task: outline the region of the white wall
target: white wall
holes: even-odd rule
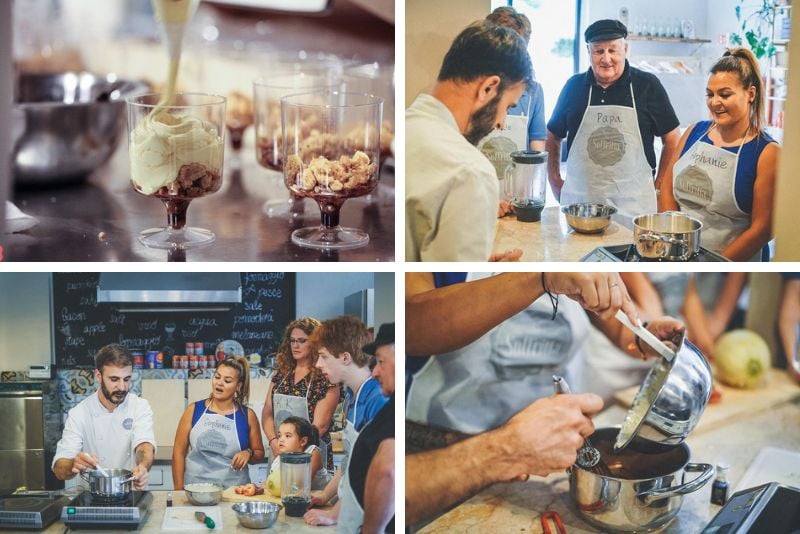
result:
[[[9,370],[18,371],[27,370],[30,364],[46,364],[51,362],[50,282],[51,273],[5,273],[0,276],[0,370]]]
[[[428,90],[436,80],[443,58],[455,36],[473,21],[484,18],[490,11],[490,0],[405,0],[406,18],[406,52],[406,99],[405,106],[410,105],[419,93]]]
[[[344,298],[363,289],[374,288],[374,273],[297,273],[296,282],[296,317],[310,316],[322,320],[328,319],[344,314]]]

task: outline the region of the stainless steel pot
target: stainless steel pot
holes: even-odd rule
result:
[[[699,251],[700,245],[700,233],[702,226],[702,222],[679,212],[669,212],[643,215],[633,218],[634,232],[634,243],[638,254],[643,258],[673,261],[686,261]]]
[[[713,476],[713,465],[704,463],[689,463],[690,451],[686,444],[681,444],[665,451],[648,451],[644,448],[628,448],[616,453],[612,450],[617,428],[601,428],[589,437],[600,452],[606,476],[574,465],[570,472],[570,496],[579,516],[604,531],[629,532],[642,532],[654,530],[667,524],[676,516],[682,503],[683,495],[694,492],[704,486]],[[701,473],[695,479],[686,482],[686,473]]]
[[[132,490],[132,482],[134,479],[130,470],[122,469],[105,469],[106,476],[102,471],[94,469],[82,472],[80,476],[89,483],[90,489],[92,496],[100,499],[115,499],[127,497]]]
[[[652,445],[673,446],[682,442],[694,428],[702,415],[710,397],[713,384],[711,370],[702,352],[686,339],[670,362],[664,358],[659,358],[648,373],[627,414],[617,441],[619,447],[626,447],[635,437]]]

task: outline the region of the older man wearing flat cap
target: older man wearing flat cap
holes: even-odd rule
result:
[[[630,227],[633,216],[657,212],[656,191],[679,142],[679,122],[663,86],[655,76],[630,66],[626,58],[628,52],[627,29],[620,21],[607,19],[593,22],[584,32],[591,65],[588,71],[571,77],[562,90],[552,116],[547,125],[548,178],[554,193],[562,205],[583,202],[611,204],[618,209],[617,220]],[[562,178],[559,165],[561,140],[567,138],[567,158],[566,179]],[[654,136],[661,137],[663,144],[657,175]]]

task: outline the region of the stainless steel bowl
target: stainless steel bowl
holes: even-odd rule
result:
[[[12,161],[16,184],[26,186],[49,185],[73,182],[83,179],[106,162],[114,152],[125,131],[125,98],[146,91],[146,86],[141,83],[116,79],[114,75],[100,77],[90,73],[65,72],[52,74],[22,74],[18,80],[12,123]]]
[[[184,486],[184,491],[189,501],[193,504],[199,506],[204,506],[215,505],[221,502],[224,488],[219,485],[202,483],[204,484],[189,484]]]
[[[711,370],[704,356],[697,347],[687,340],[682,345],[671,362],[661,357],[654,364],[636,395],[623,423],[617,441],[619,448],[626,447],[636,438],[654,448],[667,449],[683,442],[699,421],[707,405],[713,385]]]
[[[255,529],[261,529],[270,527],[275,523],[282,508],[282,505],[274,503],[262,501],[251,501],[233,504],[232,507],[240,524],[245,527]]]
[[[615,207],[602,204],[588,203],[578,203],[561,207],[561,212],[565,215],[567,222],[572,229],[580,233],[592,234],[601,233],[610,225],[611,216],[618,212]]]

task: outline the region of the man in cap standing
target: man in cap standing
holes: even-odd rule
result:
[[[665,90],[656,76],[630,66],[626,58],[628,53],[627,28],[618,20],[605,19],[594,22],[584,32],[591,65],[588,71],[571,77],[562,90],[548,125],[546,148],[548,155],[548,178],[554,193],[562,205],[583,202],[611,204],[618,209],[618,220],[630,225],[632,216],[657,212],[656,191],[679,142],[679,123]],[[566,180],[560,174],[561,140],[567,138],[567,159]],[[654,136],[662,137],[663,147],[654,184],[656,161],[654,146]]]

